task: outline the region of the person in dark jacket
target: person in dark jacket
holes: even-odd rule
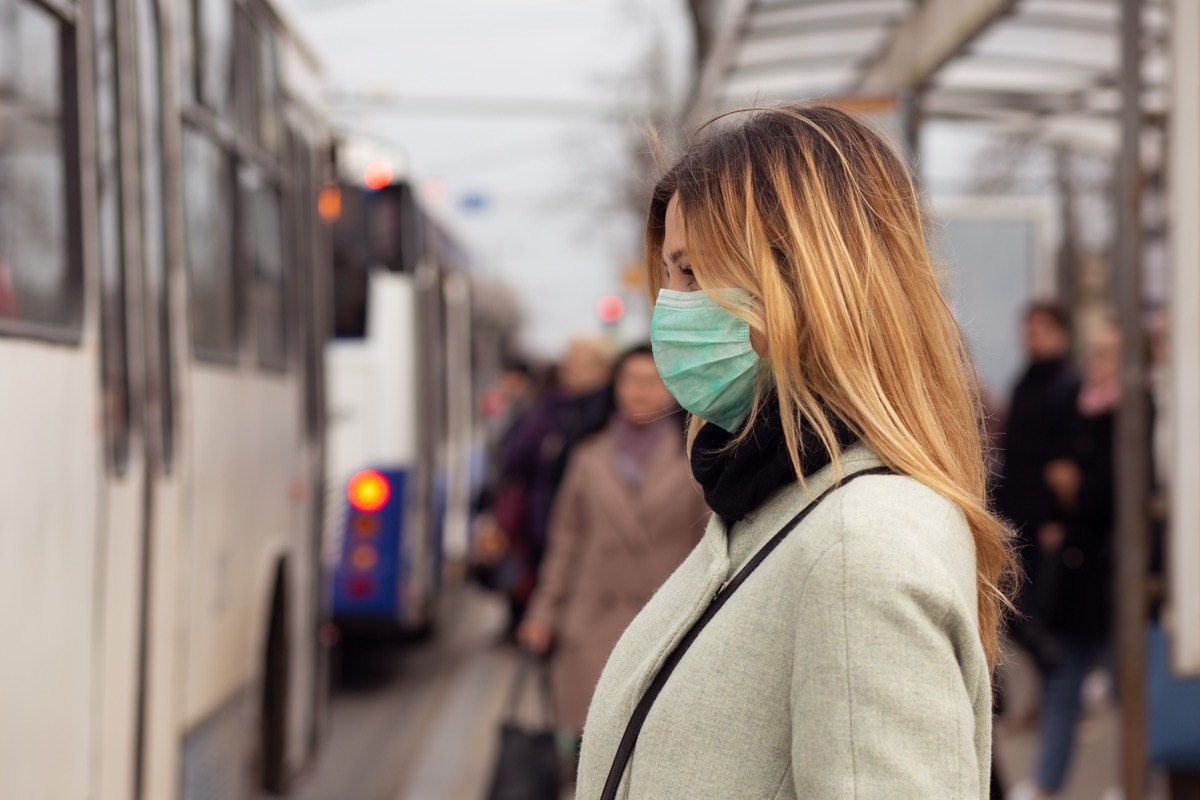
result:
[[[1018,537],[1017,541],[1026,581],[1017,603],[1021,616],[1010,623],[1011,637],[1028,651],[1044,674],[1056,664],[1058,650],[1035,611],[1040,555],[1038,540],[1042,532],[1061,534],[1062,508],[1046,479],[1046,466],[1065,455],[1066,437],[1079,387],[1079,376],[1069,360],[1071,339],[1068,314],[1058,304],[1042,302],[1031,305],[1024,316],[1024,337],[1029,363],[1013,392],[1003,439],[1004,459],[993,497],[997,511],[1010,522]]]
[[[1045,555],[1036,603],[1047,628],[1059,644],[1060,659],[1044,676],[1040,747],[1036,778],[1040,798],[1055,798],[1063,786],[1071,757],[1081,705],[1080,695],[1084,678],[1099,661],[1110,641],[1113,611],[1114,451],[1113,437],[1116,413],[1121,398],[1119,333],[1112,325],[1103,325],[1090,337],[1085,354],[1084,380],[1077,394],[1073,415],[1068,422],[1064,457],[1047,465],[1046,480],[1063,514],[1061,525],[1044,526],[1039,533],[1038,549]]]
[[[551,508],[571,450],[577,441],[603,428],[611,415],[612,403],[609,385],[614,355],[611,345],[602,338],[580,338],[571,342],[557,368],[557,384],[546,391],[516,424],[505,444],[502,460],[502,489],[498,496],[496,520],[508,538],[513,557],[509,558],[510,576],[506,581],[511,613],[510,633],[515,633],[535,584],[537,571],[545,548]]]

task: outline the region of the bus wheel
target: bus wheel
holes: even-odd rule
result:
[[[287,606],[283,569],[281,564],[277,574],[273,596],[264,663],[261,712],[261,737],[260,744],[262,789],[273,794],[285,794],[288,788],[286,756],[287,702],[289,676]]]

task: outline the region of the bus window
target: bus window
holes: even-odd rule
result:
[[[193,6],[195,23],[197,27],[196,46],[199,72],[201,102],[218,115],[227,118],[232,117],[234,92],[233,88],[234,72],[233,68],[234,24],[233,0],[195,0]]]
[[[333,259],[333,332],[336,339],[360,339],[366,336],[367,317],[368,271],[370,256],[364,221],[364,193],[355,187],[344,184],[341,188],[341,211],[334,225],[332,233]]]
[[[236,360],[238,343],[237,273],[232,249],[233,209],[229,160],[223,150],[200,131],[188,129],[184,131],[183,154],[183,186],[186,248],[191,302],[191,332],[193,346],[198,356],[227,361]]]
[[[259,365],[282,370],[287,367],[287,310],[283,252],[281,207],[278,189],[266,181],[258,171],[250,168],[242,168],[239,183],[242,230],[242,255],[246,268],[245,273],[252,282],[253,308]]]
[[[0,331],[76,339],[81,323],[83,281],[80,261],[72,251],[76,232],[68,163],[72,134],[64,125],[64,47],[70,45],[69,28],[32,0],[0,0]]]
[[[273,38],[269,36],[259,36],[256,50],[258,58],[257,69],[256,126],[258,145],[272,155],[278,154],[282,143],[282,120],[280,79]]]
[[[194,104],[198,92],[199,76],[196,67],[196,42],[194,22],[195,0],[172,0],[171,7],[173,18],[173,30],[172,43],[174,47],[178,80],[179,100],[185,106]]]

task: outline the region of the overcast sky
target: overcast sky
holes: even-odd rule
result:
[[[605,293],[621,293],[620,268],[639,255],[640,220],[613,206],[628,164],[629,118],[650,100],[644,66],[651,51],[657,51],[667,74],[668,99],[678,100],[686,89],[691,55],[689,28],[682,0],[438,0],[285,0],[284,4],[321,57],[332,96],[356,95],[357,102],[335,101],[335,124],[349,133],[384,142],[407,154],[417,185],[440,179],[448,191],[439,212],[468,244],[482,271],[504,278],[517,294],[525,313],[524,341],[535,355],[555,356],[571,336],[599,332],[595,303]],[[627,339],[645,335],[645,301],[637,292],[624,291],[630,309],[621,331]],[[469,212],[459,202],[468,195],[483,199],[483,208]],[[605,110],[617,110],[617,122],[602,116]]]

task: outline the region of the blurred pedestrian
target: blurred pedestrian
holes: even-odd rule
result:
[[[527,361],[515,356],[507,356],[502,363],[500,372],[493,383],[483,394],[480,403],[485,433],[481,487],[475,502],[476,512],[472,528],[471,575],[482,586],[489,589],[505,589],[506,579],[504,574],[510,560],[509,536],[497,522],[497,518],[503,519],[514,501],[523,505],[525,490],[520,484],[506,481],[502,469],[503,455],[517,425],[535,399],[538,391],[533,369]]]
[[[1026,579],[1017,602],[1019,615],[1009,623],[1013,640],[1027,650],[1042,674],[1056,666],[1059,656],[1056,643],[1036,611],[1041,553],[1039,537],[1061,537],[1063,509],[1047,481],[1047,466],[1063,456],[1067,445],[1066,435],[1074,414],[1074,405],[1079,389],[1079,374],[1070,362],[1071,338],[1069,317],[1064,308],[1053,302],[1037,302],[1028,307],[1022,325],[1028,363],[1012,394],[1003,439],[1003,463],[994,493],[995,507],[1017,532],[1020,558]]]
[[[886,797],[895,800],[986,798],[990,779],[992,664],[1006,580],[1013,567],[1008,529],[988,511],[980,416],[962,333],[939,292],[920,203],[906,163],[875,129],[833,106],[787,103],[712,123],[654,189],[646,232],[646,271],[655,302],[651,335],[658,370],[678,402],[695,416],[690,432],[692,469],[714,513],[703,539],[627,629],[605,666],[584,726],[578,797],[778,798]]]
[[[504,582],[510,605],[510,634],[515,633],[535,585],[537,572],[544,550],[551,508],[571,450],[577,441],[604,426],[611,413],[611,395],[609,384],[614,354],[611,344],[603,338],[578,338],[570,343],[556,369],[556,380],[518,421],[506,442],[501,462],[502,488],[497,496],[495,514],[497,524],[504,531],[509,547],[506,563],[507,578]]]
[[[485,512],[489,509],[502,479],[502,462],[504,450],[518,423],[536,399],[538,394],[537,379],[529,362],[517,356],[508,356],[502,361],[499,373],[491,384],[483,393],[480,400],[480,410],[484,425],[487,462],[484,466],[485,474],[478,502],[480,511]]]
[[[576,736],[582,731],[586,710],[602,668],[623,630],[700,539],[709,515],[702,494],[692,478],[684,448],[682,414],[657,372],[649,345],[634,348],[621,356],[614,369],[615,412],[604,429],[576,446],[556,498],[538,583],[519,633],[520,642],[537,654],[553,652],[552,675],[560,727]]]
[[[1121,397],[1119,332],[1109,323],[1094,330],[1085,347],[1083,378],[1072,416],[1066,424],[1065,451],[1045,468],[1046,481],[1063,513],[1062,524],[1042,527],[1037,545],[1044,558],[1037,588],[1039,610],[1046,627],[1057,642],[1058,660],[1044,675],[1036,783],[1039,798],[1056,798],[1063,787],[1072,755],[1081,709],[1081,692],[1085,677],[1100,663],[1110,644],[1113,612],[1114,451],[1115,418]]]

